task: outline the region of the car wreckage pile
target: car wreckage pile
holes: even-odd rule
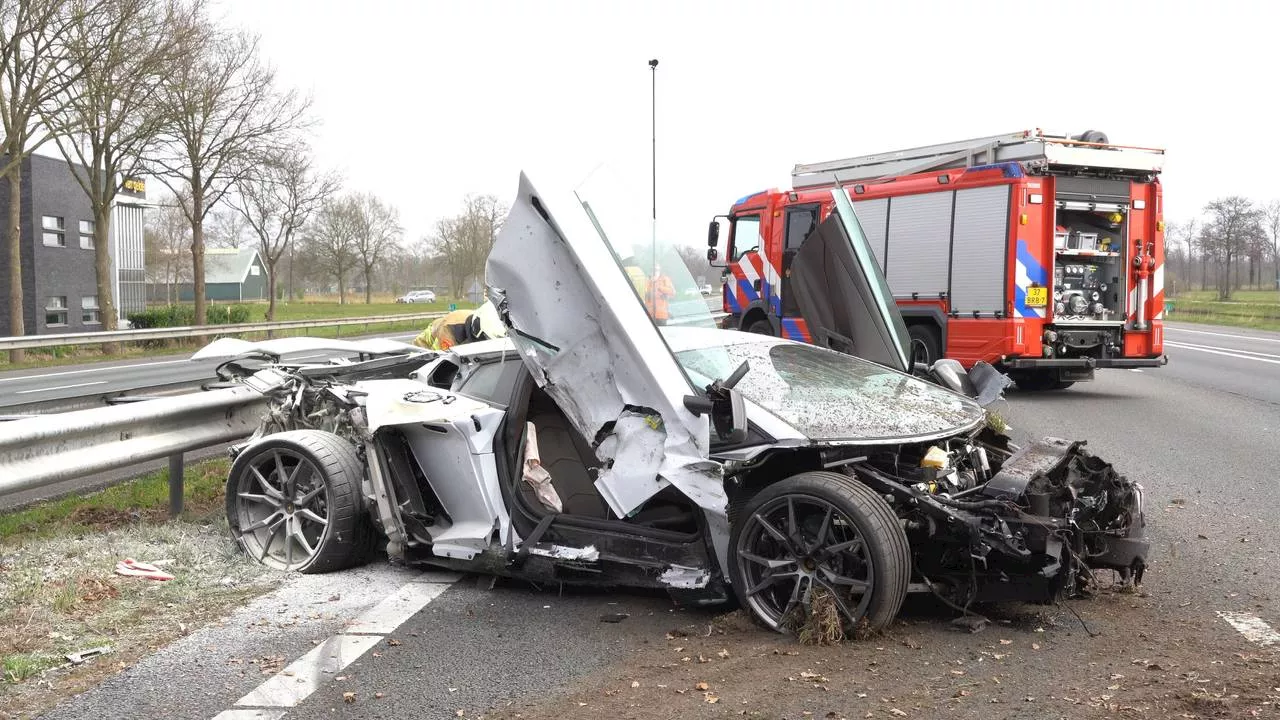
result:
[[[696,326],[657,328],[650,320],[599,218],[574,232],[522,176],[520,194],[488,260],[489,293],[509,336],[433,352],[386,341],[348,343],[295,338],[261,343],[218,340],[195,357],[222,360],[219,376],[255,388],[271,400],[258,434],[237,449],[226,491],[230,528],[248,554],[279,569],[320,572],[351,566],[384,549],[393,560],[555,583],[667,588],[682,603],[739,602],[765,627],[788,630],[822,597],[831,597],[848,629],[881,629],[893,620],[908,592],[931,592],[957,608],[993,601],[1049,602],[1087,590],[1097,569],[1115,569],[1127,581],[1140,581],[1146,558],[1142,489],[1076,442],[1048,439],[1018,447],[993,427],[981,403],[998,397],[1006,379],[985,365],[967,372],[945,359],[912,375],[904,331],[874,263],[862,250],[856,218],[843,206],[813,233],[809,252],[842,253],[854,279],[833,297],[861,299],[857,312],[812,314],[816,337],[843,338],[854,354],[777,338]],[[352,360],[315,365],[282,362],[284,352],[319,346],[351,350]]]

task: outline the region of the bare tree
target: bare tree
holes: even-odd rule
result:
[[[438,220],[434,234],[425,241],[436,261],[446,267],[449,274],[451,297],[460,298],[465,291],[464,285],[468,279],[483,277],[485,262],[507,213],[507,207],[492,195],[470,195],[465,198],[463,212],[455,217]]]
[[[193,9],[174,0],[103,0],[89,13],[76,13],[65,39],[70,61],[82,69],[71,89],[62,124],[75,130],[55,139],[74,177],[86,195],[92,211],[97,295],[105,330],[117,329],[117,315],[109,240],[112,207],[127,177],[141,173],[144,155],[153,146],[164,119],[156,101],[161,80],[174,60],[187,50],[186,34],[191,25],[188,14]],[[108,352],[119,346],[107,345]]]
[[[179,206],[181,199],[171,196],[160,201],[157,207],[146,215],[147,258],[147,271],[151,283],[166,285],[166,301],[171,304],[178,300],[178,286],[191,277],[191,258],[189,253],[190,229],[186,214]]]
[[[359,256],[356,246],[361,223],[357,201],[352,197],[332,198],[323,204],[307,235],[307,251],[326,274],[338,283],[340,305],[345,303],[346,280],[349,272],[356,266]]]
[[[1263,220],[1265,229],[1271,240],[1271,253],[1275,268],[1275,289],[1280,290],[1280,200],[1272,200],[1263,207]]]
[[[12,335],[26,335],[21,254],[22,165],[32,151],[68,129],[38,122],[42,115],[57,115],[67,100],[69,87],[77,78],[78,67],[67,60],[65,37],[75,13],[64,0],[0,0],[0,154],[0,176],[8,179],[8,216],[5,222],[9,268],[8,289],[9,330]],[[25,360],[25,350],[10,351],[11,363]]]
[[[1206,224],[1201,234],[1201,246],[1214,260],[1218,268],[1218,295],[1220,300],[1229,300],[1233,287],[1231,273],[1234,264],[1245,251],[1263,235],[1262,214],[1249,199],[1240,196],[1228,196],[1210,202],[1205,208]]]
[[[399,222],[399,213],[397,209],[383,203],[375,195],[359,194],[352,198],[356,214],[355,250],[359,256],[364,280],[366,305],[371,303],[372,292],[373,270],[389,251],[397,246],[402,236],[403,231]]]
[[[285,253],[292,251],[296,236],[316,212],[338,189],[340,182],[337,174],[316,172],[309,149],[304,144],[296,143],[273,154],[237,182],[237,193],[231,204],[257,237],[268,274],[269,301],[267,319],[274,320],[276,308],[279,264]]]
[[[167,74],[161,88],[163,113],[169,120],[166,148],[158,157],[155,164],[164,183],[189,193],[188,218],[192,229],[191,248],[193,264],[196,323],[205,323],[204,222],[207,216],[250,168],[286,142],[289,134],[306,123],[304,115],[309,103],[292,90],[282,92],[276,87],[275,71],[260,59],[257,36],[224,31],[203,18],[195,23],[199,41]]]
[[[207,218],[206,241],[207,246],[238,249],[252,238],[256,234],[238,208],[232,207],[212,210]]]

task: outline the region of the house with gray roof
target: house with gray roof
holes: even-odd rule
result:
[[[268,300],[267,271],[258,249],[249,247],[237,248],[205,248],[205,268],[206,300],[216,302],[238,302]],[[178,286],[178,300],[184,302],[194,301],[194,291],[192,282],[184,282]],[[162,297],[165,289],[162,284],[152,289]]]

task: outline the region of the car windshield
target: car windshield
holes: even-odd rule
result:
[[[696,231],[685,237],[652,217],[646,193],[627,190],[628,184],[603,166],[591,174],[574,192],[588,219],[628,278],[637,300],[643,304],[651,322],[662,327],[717,328],[716,320],[720,307],[719,298],[705,298],[700,290],[709,283],[715,270],[707,264],[704,243]],[[715,349],[707,348],[706,352],[715,354]]]
[[[692,343],[676,341],[676,358],[695,384],[705,384],[714,378],[724,378],[743,362],[749,362],[750,370],[736,387],[747,399],[769,411],[814,440],[880,441],[953,432],[976,423],[983,417],[981,408],[960,396],[916,378],[852,356],[782,339],[721,331],[725,339],[697,338],[697,345],[708,341],[709,346],[687,347]]]

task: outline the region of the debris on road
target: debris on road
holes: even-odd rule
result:
[[[619,623],[630,617],[630,613],[615,613],[611,614],[605,614],[600,616],[600,621],[606,623]]]
[[[78,665],[92,658],[111,653],[113,648],[107,644],[102,646],[96,647],[65,655],[66,659],[74,665]]]
[[[124,576],[137,577],[159,581],[167,581],[175,579],[173,575],[162,570],[154,564],[139,562],[131,558],[127,558],[117,563],[115,570],[116,574]]]

